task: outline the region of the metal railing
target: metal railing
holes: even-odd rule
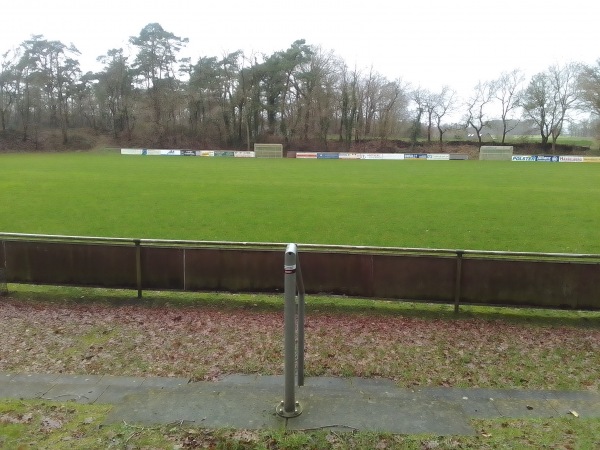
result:
[[[289,418],[295,417],[301,414],[302,410],[300,403],[295,398],[295,391],[296,373],[298,386],[304,386],[304,312],[305,308],[304,295],[304,288],[300,263],[298,255],[298,249],[296,244],[288,244],[285,251],[284,264],[284,392],[284,398],[276,408],[277,414],[282,417]],[[296,304],[296,294],[298,300]]]
[[[471,304],[600,309],[600,254],[545,253],[337,245],[295,244],[304,253],[306,292],[373,298],[453,303],[457,311],[460,304]],[[281,263],[281,252],[288,244],[270,243],[88,237],[13,233],[0,233],[0,268],[4,268],[7,283],[45,284],[136,289],[139,298],[145,290],[281,292],[283,286],[277,274]]]

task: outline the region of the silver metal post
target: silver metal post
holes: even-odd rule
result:
[[[300,261],[298,256],[297,259],[297,273],[298,295],[298,325],[297,323],[298,331],[297,345],[298,371],[298,386],[304,386],[304,357],[305,335],[304,331],[305,313],[305,301],[304,294],[305,294]]]
[[[296,296],[297,246],[294,244],[288,244],[285,251],[284,268],[284,361],[284,399],[276,409],[277,414],[285,418],[295,417],[301,414],[301,408],[298,402],[295,401],[295,367],[296,347],[295,336],[296,320],[295,321]]]
[[[462,260],[464,252],[461,250],[457,250],[456,253],[457,258],[456,263],[456,270],[455,289],[455,293],[454,312],[459,314],[459,308],[461,293],[462,264]]]

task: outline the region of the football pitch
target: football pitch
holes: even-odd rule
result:
[[[180,157],[142,157],[83,152],[59,154],[0,154],[0,232],[8,232],[138,238],[329,244],[576,253],[600,253],[600,163],[532,163],[481,161],[364,161]]]

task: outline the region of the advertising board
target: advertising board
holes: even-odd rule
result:
[[[427,159],[430,160],[450,160],[450,155],[448,154],[437,153],[435,154],[427,154]]]
[[[297,152],[296,154],[296,158],[305,159],[316,159],[317,157],[317,153],[315,152]]]
[[[251,151],[235,151],[234,153],[234,157],[239,158],[254,158],[255,156],[255,152]]]
[[[560,156],[559,158],[559,162],[584,162],[584,160],[582,156]]]
[[[559,157],[557,156],[537,155],[539,156],[536,156],[536,161],[539,162],[559,162]]]
[[[218,157],[234,157],[234,151],[214,151],[214,152],[213,156]]]
[[[339,153],[327,152],[318,152],[317,155],[317,159],[339,159]]]
[[[511,159],[513,161],[536,161],[536,157],[531,155],[513,155]]]
[[[355,159],[353,160],[361,159],[361,154],[359,153],[352,153],[342,152],[344,153],[339,153],[339,159]]]
[[[121,154],[124,155],[142,155],[142,149],[121,149]]]

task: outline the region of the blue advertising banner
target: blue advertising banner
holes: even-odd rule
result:
[[[559,156],[544,156],[540,155],[536,157],[536,161],[541,162],[559,162]]]
[[[322,152],[318,152],[317,155],[317,159],[339,159],[339,153]]]

